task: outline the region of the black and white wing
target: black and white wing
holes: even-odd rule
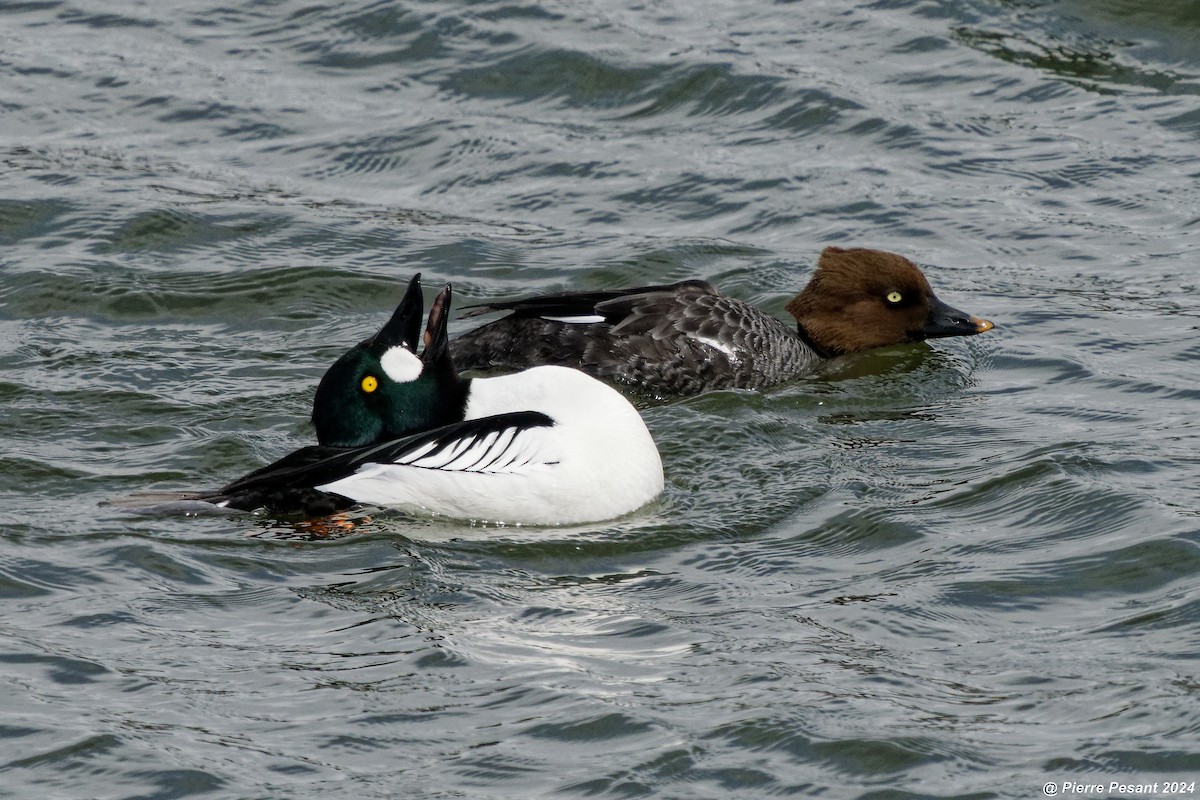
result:
[[[570,469],[563,471],[563,441],[554,428],[553,418],[539,412],[525,411],[480,418],[412,437],[400,445],[382,445],[360,455],[354,473],[316,488],[366,504],[424,510],[453,517],[498,520],[533,520],[547,513],[546,492],[554,494],[564,486],[579,483]]]
[[[216,492],[198,493],[195,497],[222,507],[244,510],[266,509],[283,514],[325,515],[348,508],[358,499],[332,488],[374,465],[404,465],[419,469],[447,472],[484,472],[511,471],[527,465],[537,458],[537,451],[521,433],[553,426],[553,420],[544,414],[527,410],[456,423],[392,441],[356,448],[306,447],[232,482]]]
[[[452,472],[493,474],[514,472],[534,462],[547,463],[536,438],[527,435],[532,431],[552,427],[555,421],[542,412],[524,411],[497,415],[466,421],[407,438],[401,448],[390,444],[377,446],[360,463],[388,463],[422,469]]]

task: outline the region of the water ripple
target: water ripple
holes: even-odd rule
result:
[[[716,3],[592,4],[205,3],[179,8],[64,0],[3,5],[0,279],[0,682],[6,787],[19,796],[697,796],[894,794],[1022,797],[1059,776],[1195,771],[1197,603],[1196,245],[1198,194],[1196,12],[1186,3]],[[669,485],[661,499],[619,521],[557,529],[479,526],[364,507],[342,528],[242,516],[132,515],[104,501],[147,488],[169,491],[217,484],[312,441],[307,415],[321,370],[390,313],[411,273],[453,283],[460,302],[703,278],[780,316],[826,244],[881,246],[916,258],[944,301],[998,322],[989,334],[838,358],[786,388],[638,402],[663,455]]]

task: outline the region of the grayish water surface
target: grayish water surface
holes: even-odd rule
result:
[[[250,2],[173,4],[70,0],[0,4],[0,796],[22,797],[468,798],[1037,797],[1044,783],[1200,779],[1200,464],[1197,422],[1200,345],[1200,9],[1184,0],[821,2]],[[644,410],[664,457],[668,487],[660,502],[615,523],[568,530],[494,529],[373,512],[351,534],[332,536],[251,518],[141,518],[101,504],[130,491],[218,485],[312,440],[306,419],[315,382],[333,359],[385,319],[413,271],[454,284],[460,304],[570,286],[598,288],[699,277],[780,314],[825,244],[883,246],[920,261],[945,301],[998,322],[991,334],[844,358],[813,378],[764,394],[723,392]]]

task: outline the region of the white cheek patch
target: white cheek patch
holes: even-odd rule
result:
[[[388,349],[379,360],[384,371],[391,380],[398,383],[410,382],[417,379],[421,375],[423,368],[423,363],[415,354],[401,346],[396,346]]]

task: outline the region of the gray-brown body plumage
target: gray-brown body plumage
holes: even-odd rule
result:
[[[459,369],[521,369],[538,363],[575,367],[592,375],[653,394],[687,395],[715,389],[767,387],[808,372],[821,358],[799,338],[795,329],[736,298],[720,295],[710,283],[688,280],[674,285],[587,294],[551,295],[521,301],[488,305],[488,309],[512,311],[509,316],[477,328],[452,342],[452,356]]]

